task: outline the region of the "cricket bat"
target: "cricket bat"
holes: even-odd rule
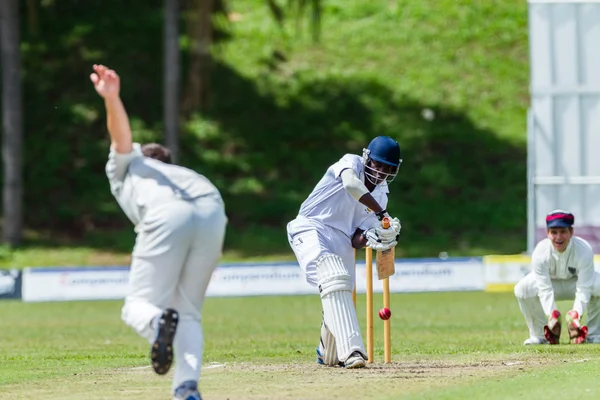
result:
[[[383,280],[395,274],[395,264],[394,262],[395,254],[393,246],[392,248],[382,251],[378,251],[376,254],[376,265],[378,277],[379,280]],[[388,217],[384,217],[382,221],[382,227],[387,230],[390,226],[390,221]]]

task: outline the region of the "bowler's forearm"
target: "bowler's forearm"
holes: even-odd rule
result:
[[[107,115],[107,126],[111,140],[111,145],[117,153],[130,153],[132,150],[132,134],[127,113],[120,97],[115,97],[113,98],[105,99],[105,104]]]

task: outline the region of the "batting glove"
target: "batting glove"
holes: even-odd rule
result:
[[[385,228],[381,226],[375,228],[378,236],[381,241],[385,243],[387,242],[398,241],[400,232],[401,226],[400,222],[398,218],[389,218],[389,227]]]
[[[382,227],[373,228],[376,230],[377,235],[382,242],[388,242],[395,241],[398,235],[394,229],[390,226],[389,228],[385,229]]]
[[[579,315],[577,311],[572,310],[567,313],[567,317],[566,317],[570,341],[573,344],[579,344],[584,343],[587,336],[588,330],[587,326],[581,324]]]
[[[401,223],[399,219],[398,218],[394,218],[390,220],[390,229],[393,229],[396,234],[395,240],[397,241],[399,238],[400,233],[401,229]]]
[[[390,240],[385,241],[379,236],[379,232],[382,228],[370,228],[363,233],[363,236],[366,238],[368,246],[377,251],[384,251],[396,246],[398,242],[395,240],[395,236]]]
[[[544,334],[547,341],[552,345],[559,344],[559,342],[561,331],[561,324],[560,320],[561,314],[558,310],[553,310],[548,320],[548,324],[544,328]]]

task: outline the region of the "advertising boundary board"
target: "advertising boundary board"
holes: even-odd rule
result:
[[[30,302],[45,301],[94,300],[123,299],[127,293],[129,268],[125,266],[109,266],[105,267],[54,267],[26,268],[23,272],[23,301]],[[265,262],[261,263],[224,263],[214,271],[206,297],[317,294],[319,290],[307,283],[303,272],[295,262]],[[396,260],[396,274],[390,278],[390,289],[392,293],[398,293],[432,291],[446,291],[485,290],[485,284],[481,258],[449,258],[445,260],[431,259],[408,259]],[[366,283],[364,261],[358,261],[356,267],[356,285],[358,293],[365,293]],[[382,286],[378,283],[374,267],[374,293],[382,292]]]

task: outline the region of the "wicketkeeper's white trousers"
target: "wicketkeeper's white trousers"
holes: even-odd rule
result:
[[[533,273],[529,273],[518,282],[514,289],[519,305],[524,316],[530,332],[530,337],[544,338],[544,327],[547,323],[547,317],[542,308],[538,295],[538,288]],[[591,297],[587,307],[587,316],[584,323],[588,326],[588,339],[595,342],[600,340],[600,273],[596,272],[594,276],[594,282]],[[576,279],[570,279],[568,280],[552,280],[552,284],[554,292],[555,301],[568,300],[574,300],[576,288]],[[563,316],[568,310],[562,312]]]
[[[128,293],[122,311],[123,320],[149,342],[153,342],[156,334],[151,322],[156,317],[166,308],[172,308],[179,312],[179,323],[174,340],[175,369],[173,381],[174,389],[184,381],[199,381],[203,350],[203,334],[201,324],[201,312],[206,292],[212,273],[220,260],[227,221],[222,200],[217,195],[190,202],[180,200],[166,203],[147,212],[142,221],[136,228],[137,234],[136,243],[133,251]]]

